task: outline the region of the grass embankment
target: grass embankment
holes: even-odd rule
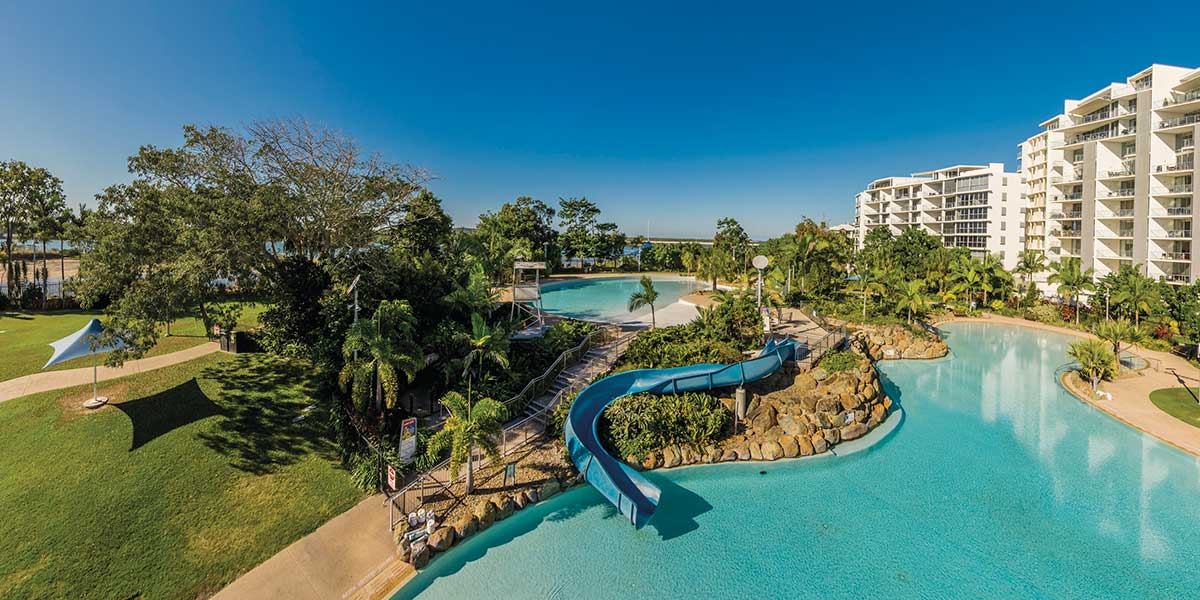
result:
[[[100,391],[116,402],[91,413],[77,407],[90,393],[88,386],[39,394],[0,404],[0,543],[0,597],[119,598],[193,598],[207,596],[357,502],[362,496],[341,467],[322,427],[327,418],[316,412],[298,423],[292,422],[311,401],[313,382],[308,364],[265,355],[215,354],[170,367],[103,383]]]
[[[1166,388],[1153,391],[1149,397],[1152,403],[1161,410],[1174,417],[1190,425],[1200,428],[1200,405],[1197,401],[1197,396],[1200,396],[1200,390],[1194,387],[1190,389],[1180,387],[1176,388]]]
[[[0,382],[38,372],[53,353],[49,343],[77,331],[93,318],[103,318],[100,311],[65,311],[64,312],[38,313],[0,312],[0,346],[3,350],[4,360],[0,361]],[[175,320],[171,327],[172,336],[164,336],[146,355],[155,356],[189,348],[207,342],[202,321],[194,316],[188,315]],[[244,304],[238,328],[247,329],[258,325],[260,315],[269,305],[248,302]],[[92,366],[91,358],[84,357],[53,366],[48,370],[60,370]]]

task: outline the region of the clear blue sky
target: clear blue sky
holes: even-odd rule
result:
[[[0,159],[14,158],[49,168],[64,180],[72,205],[87,200],[108,184],[127,180],[126,160],[141,144],[178,145],[183,123],[237,125],[263,117],[299,116],[344,130],[389,158],[426,167],[440,178],[432,185],[457,223],[471,225],[479,213],[522,194],[553,202],[560,196],[587,196],[628,232],[667,235],[709,236],[718,217],[736,216],[757,239],[781,234],[805,215],[841,223],[852,216],[853,194],[872,178],[964,162],[1003,161],[1015,169],[1017,145],[1070,97],[1078,98],[1154,63],[1200,66],[1194,18],[1184,3],[996,5],[958,2],[946,5],[825,3],[542,3],[388,3],[377,7],[281,2],[119,2],[120,9],[91,2],[8,4],[0,21]]]

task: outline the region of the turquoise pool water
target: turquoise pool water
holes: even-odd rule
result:
[[[650,309],[645,307],[631,314],[627,309],[629,296],[640,289],[640,276],[624,276],[570,280],[543,284],[543,309],[549,312],[579,319],[614,321],[636,320],[644,316],[648,321]],[[656,309],[661,309],[677,301],[680,297],[700,288],[700,284],[690,278],[656,276],[651,278],[660,298],[655,304]]]
[[[907,416],[894,434],[872,449],[849,456],[803,461],[697,467],[650,474],[663,489],[661,509],[650,526],[635,532],[593,489],[580,487],[512,516],[438,558],[395,596],[399,598],[711,598],[1196,598],[1200,594],[1200,462],[1079,403],[1052,380],[1070,338],[1013,326],[963,323],[945,326],[953,356],[935,361],[889,362],[881,366],[888,392],[901,401]]]

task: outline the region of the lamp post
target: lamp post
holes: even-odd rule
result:
[[[769,263],[768,257],[759,254],[752,259],[752,264],[758,270],[757,293],[757,304],[758,308],[762,308],[762,273]]]

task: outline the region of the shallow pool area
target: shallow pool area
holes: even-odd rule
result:
[[[1010,325],[960,322],[943,326],[952,355],[932,361],[881,362],[887,392],[903,406],[906,418],[887,440],[859,453],[811,460],[712,465],[653,472],[648,475],[663,491],[658,513],[648,527],[635,531],[596,491],[582,486],[513,515],[437,558],[396,594],[396,598],[474,598],[499,594],[519,598],[668,598],[749,597],[772,598],[1183,598],[1200,596],[1200,460],[1117,422],[1066,393],[1053,379],[1072,337]]]
[[[644,319],[649,320],[650,309],[646,307],[632,313],[627,310],[628,298],[640,288],[640,276],[616,276],[612,277],[580,278],[546,283],[541,286],[543,307],[547,312],[578,319],[620,322]],[[677,301],[683,296],[702,288],[702,284],[689,277],[655,275],[650,277],[660,298],[655,303],[656,309],[662,309]]]

